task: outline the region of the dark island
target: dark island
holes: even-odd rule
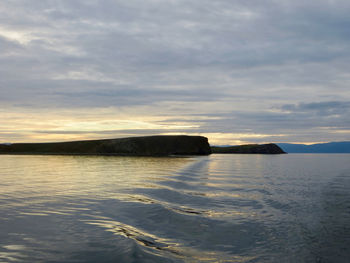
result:
[[[47,154],[70,155],[111,155],[134,156],[156,156],[179,155],[207,155],[212,152],[206,137],[198,136],[173,135],[171,136],[153,136],[137,137],[114,139],[78,141],[47,143],[26,143],[0,144],[0,154]]]
[[[211,147],[212,153],[227,154],[234,154],[232,153],[239,154],[285,154],[285,153],[280,147],[275,144],[270,143],[271,144],[254,144],[235,146],[223,147],[215,146]]]

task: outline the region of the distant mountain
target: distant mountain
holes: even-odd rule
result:
[[[333,142],[317,144],[308,145],[300,144],[278,143],[276,144],[280,147],[286,152],[289,153],[350,153],[350,141],[347,141],[343,142]]]

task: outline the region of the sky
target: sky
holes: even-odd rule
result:
[[[284,142],[311,143],[350,140],[350,0],[127,0],[40,0],[0,0],[0,142],[47,142],[167,134],[204,135],[215,145],[231,145],[249,143]]]

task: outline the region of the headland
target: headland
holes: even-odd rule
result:
[[[217,146],[213,146],[211,147],[212,153],[227,154],[234,154],[232,153],[239,154],[284,154],[287,152],[284,152],[278,145],[271,143],[269,144],[252,144],[236,146],[223,147]]]
[[[114,139],[94,140],[46,143],[25,143],[3,144],[0,145],[0,154],[47,154],[70,155],[109,155],[132,156],[157,156],[180,155],[207,155],[211,153],[211,149],[207,138],[202,136],[170,135],[163,135],[155,136],[135,137]]]

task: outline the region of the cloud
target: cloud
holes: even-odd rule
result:
[[[99,112],[112,107],[116,116],[121,110],[132,118],[136,116],[166,116],[163,123],[170,123],[176,119],[181,123],[196,124],[196,128],[181,130],[184,132],[222,134],[239,134],[243,132],[270,135],[287,134],[293,141],[311,138],[315,134],[324,140],[350,139],[347,132],[333,133],[329,131],[340,129],[344,132],[350,126],[348,117],[350,96],[349,89],[350,45],[350,2],[345,0],[333,1],[324,0],[307,2],[299,0],[273,1],[268,0],[238,1],[221,0],[183,1],[135,0],[47,1],[3,0],[0,5],[0,108],[10,115],[21,110],[24,120],[31,109],[52,113],[68,109],[75,115],[92,110]]]
[[[316,112],[321,115],[327,115],[342,114],[347,113],[350,109],[350,101],[327,101],[323,102],[304,103],[294,104],[290,104],[284,105],[280,108],[286,111],[299,112]]]

